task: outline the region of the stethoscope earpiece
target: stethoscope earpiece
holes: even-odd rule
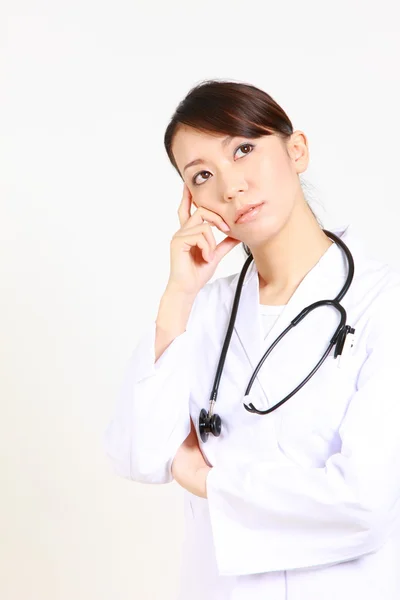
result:
[[[220,436],[221,430],[221,419],[219,415],[215,414],[210,417],[205,409],[203,408],[200,413],[199,418],[199,428],[200,436],[203,442],[206,442],[209,433],[212,433],[216,437]]]

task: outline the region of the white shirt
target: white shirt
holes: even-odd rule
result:
[[[266,305],[260,303],[259,310],[261,316],[264,338],[265,339],[270,331],[277,320],[285,305]]]

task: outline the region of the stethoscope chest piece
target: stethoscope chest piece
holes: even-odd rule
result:
[[[203,408],[200,413],[199,418],[199,430],[200,436],[203,442],[206,442],[208,437],[209,433],[211,433],[216,437],[220,436],[221,430],[221,419],[218,414],[214,414],[209,418],[207,411]]]
[[[346,255],[348,266],[348,272],[346,280],[341,290],[334,299],[322,300],[313,303],[302,310],[270,346],[258,364],[250,380],[244,396],[247,397],[257,373],[267,357],[280,340],[294,327],[313,310],[321,306],[330,305],[340,312],[341,319],[336,331],[332,338],[328,347],[314,368],[294,390],[279,402],[267,410],[261,411],[255,408],[253,404],[248,405],[244,404],[244,408],[249,412],[261,415],[266,415],[278,408],[301,389],[321,366],[335,343],[334,359],[338,358],[338,366],[340,366],[340,359],[350,354],[354,345],[354,339],[355,329],[346,324],[346,311],[340,302],[350,287],[354,274],[354,262],[351,252],[340,238],[327,230],[323,230],[325,234],[338,244]],[[221,417],[217,414],[213,414],[213,407],[216,401],[219,384],[234,325],[244,278],[249,265],[254,259],[251,253],[246,260],[239,277],[228,328],[218,364],[213,387],[210,398],[210,409],[208,413],[203,407],[199,416],[199,431],[202,442],[206,442],[210,433],[217,437],[221,434]]]

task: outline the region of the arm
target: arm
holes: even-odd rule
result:
[[[189,397],[190,393],[194,331],[192,324],[200,292],[194,301],[166,291],[161,300],[156,321],[151,323],[140,339],[125,368],[122,382],[118,390],[113,416],[103,435],[103,445],[116,473],[121,476],[143,483],[167,483],[172,481],[171,465],[177,450],[190,432]]]
[[[397,316],[400,295],[396,292],[386,304],[381,303],[368,339],[368,355],[359,373],[358,389],[352,399],[339,431],[342,442],[341,451],[331,456],[323,468],[305,468],[291,462],[277,465],[267,461],[254,461],[214,468],[206,475],[207,494],[216,555],[221,574],[246,574],[333,564],[354,559],[364,554],[376,551],[388,538],[400,513],[400,404],[398,386],[398,374],[400,331]]]
[[[198,439],[192,419],[191,421],[191,431],[189,435],[178,450],[173,460],[171,470],[174,480],[181,486],[193,494],[206,499],[206,477],[211,468],[205,460],[199,446]]]

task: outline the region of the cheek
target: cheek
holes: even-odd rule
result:
[[[291,170],[289,162],[283,157],[279,156],[268,162],[267,166],[269,174],[274,185],[282,184],[282,182],[290,181],[292,178]]]
[[[297,175],[294,176],[290,163],[283,157],[278,157],[273,160],[263,160],[261,165],[259,174],[261,179],[261,185],[268,196],[271,202],[278,203],[282,206],[289,204],[293,201],[293,193],[297,185]]]

